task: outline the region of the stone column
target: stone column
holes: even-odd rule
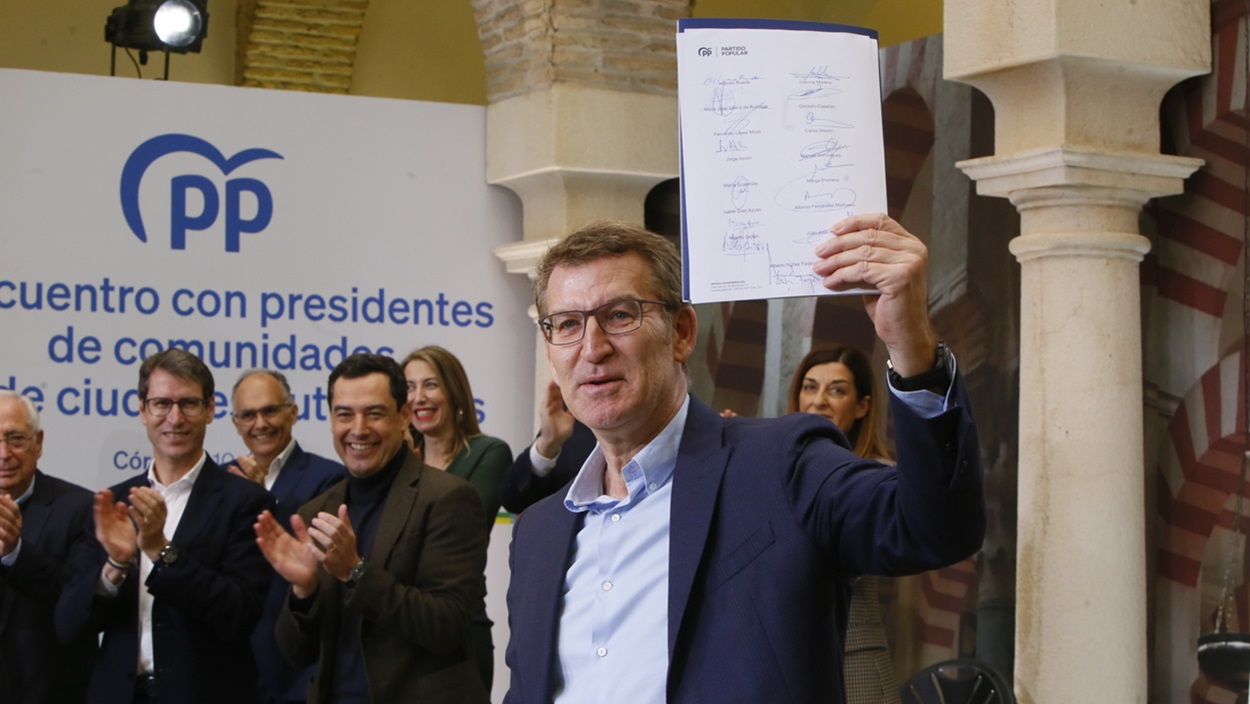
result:
[[[551,243],[594,219],[620,219],[642,224],[645,197],[656,184],[678,175],[675,31],[676,20],[690,15],[691,0],[586,0],[551,2],[532,0],[473,0],[486,63],[488,96],[486,145],[488,182],[508,188],[522,199],[524,241],[494,249],[510,272],[532,274],[534,264]],[[541,343],[536,364],[536,390],[544,390],[549,373]]]
[[[946,0],[945,76],[981,88],[995,105],[996,155],[959,164],[983,194],[1009,198],[1021,214],[1021,234],[1009,247],[1021,264],[1020,443],[1015,689],[1021,703],[1147,702],[1146,574],[1139,264],[1150,244],[1137,232],[1140,207],[1150,198],[1177,193],[1201,160],[1159,155],[1158,103],[1173,83],[1209,70],[1209,7],[1206,1],[1098,3],[1085,0],[1027,0],[1011,3]]]

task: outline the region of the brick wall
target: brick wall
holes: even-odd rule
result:
[[[240,29],[250,24],[244,37],[241,85],[255,87],[346,94],[349,90],[358,41],[369,0],[251,0],[246,8],[240,4]]]

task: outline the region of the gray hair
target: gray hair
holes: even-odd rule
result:
[[[33,400],[26,396],[15,391],[7,389],[0,389],[0,399],[9,398],[14,398],[19,400],[26,410],[30,427],[33,434],[38,434],[41,428],[40,417],[36,406]]]
[[[279,382],[284,394],[286,403],[293,403],[293,397],[287,377],[281,372],[274,370],[262,368],[254,368],[243,372],[232,387],[232,397],[242,382],[252,376],[260,374],[267,375]]]

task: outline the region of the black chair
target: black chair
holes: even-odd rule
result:
[[[904,704],[1016,704],[1016,699],[1009,683],[988,663],[979,660],[962,658],[943,661],[922,669],[902,684],[899,691]]]

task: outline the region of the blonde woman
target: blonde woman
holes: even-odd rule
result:
[[[426,346],[412,352],[402,362],[408,390],[408,402],[412,411],[411,428],[414,451],[420,453],[426,465],[465,479],[476,488],[481,497],[488,536],[500,507],[500,485],[503,474],[512,463],[512,452],[503,440],[482,434],[478,423],[473,395],[463,365],[452,353],[439,346]],[[474,607],[472,635],[474,654],[488,692],[493,681],[493,646],[490,621],[485,612],[485,579],[483,575],[482,601]]]

